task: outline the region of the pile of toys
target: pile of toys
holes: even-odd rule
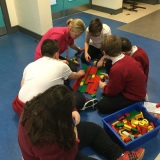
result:
[[[72,89],[76,91],[77,89],[80,92],[88,94],[90,94],[92,98],[96,97],[96,92],[99,85],[99,82],[101,78],[101,73],[103,73],[103,70],[101,69],[96,68],[98,67],[92,66],[83,66],[83,67],[85,71],[85,75],[77,80],[75,82],[72,87]],[[103,74],[102,76],[104,77]]]
[[[122,140],[126,143],[127,143],[134,140],[135,139],[154,129],[155,127],[153,123],[154,122],[150,122],[144,117],[143,113],[136,110],[134,110],[128,113],[125,113],[125,115],[120,117],[118,120],[110,124],[113,129],[119,134]]]

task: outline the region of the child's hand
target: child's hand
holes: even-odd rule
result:
[[[84,76],[85,75],[85,71],[84,70],[80,70],[77,72],[80,76]]]
[[[89,54],[85,54],[85,58],[87,62],[90,62],[91,60],[91,58]]]
[[[79,115],[78,111],[73,111],[72,113],[72,117],[75,122],[75,125],[79,124],[80,120],[80,113]]]
[[[97,64],[97,68],[99,68],[103,66],[103,61],[98,61]]]
[[[104,75],[105,79],[109,80],[109,75],[105,73],[101,73],[101,75]]]
[[[108,84],[105,82],[99,81],[99,86],[102,90],[104,87],[105,86]]]

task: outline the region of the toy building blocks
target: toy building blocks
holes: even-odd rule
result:
[[[96,96],[96,92],[99,85],[100,77],[100,73],[98,72],[98,68],[94,66],[87,66],[89,67],[84,66],[85,68],[84,67],[85,73],[85,75],[77,80],[75,82],[72,87],[73,90],[80,90],[78,91],[82,92],[92,95],[92,97],[95,97]]]
[[[133,110],[133,111],[129,113],[129,117],[128,115],[126,119],[129,120],[130,120],[134,117],[139,114],[139,112],[135,110]]]
[[[96,59],[93,63],[94,67],[95,65],[96,67],[97,61]]]
[[[106,116],[107,117],[102,118],[103,124],[104,124],[104,128],[114,139],[116,141],[126,150],[133,150],[137,148],[141,145],[154,137],[158,135],[160,128],[160,122],[158,118],[149,113],[142,103],[136,103],[116,112]],[[139,115],[142,111],[144,119],[145,123],[147,119],[148,123],[149,121],[148,126],[139,126],[139,122],[138,125],[132,124],[132,120],[141,121],[143,121],[143,119],[141,118],[137,120],[134,117],[130,120],[127,120],[127,118],[133,110],[136,110],[138,113]],[[117,127],[116,124],[119,123],[123,123],[132,127],[130,131],[125,130],[123,127]],[[126,137],[127,136],[123,134],[126,133],[127,132],[132,136],[129,136],[131,140],[128,142],[124,142],[124,140]],[[123,115],[124,117],[124,119],[120,121],[119,120]],[[125,132],[123,133],[123,131],[127,131]],[[153,123],[153,128],[152,126]]]
[[[72,58],[72,59],[69,60],[73,62],[77,65],[80,66],[80,64],[77,60],[76,58]]]
[[[126,113],[122,116],[117,119],[117,121],[116,121],[111,124],[110,124],[115,131],[120,135],[122,140],[126,143],[127,143],[148,132],[154,129],[154,125],[153,122],[149,122],[146,118],[145,119],[143,113],[136,110],[133,110],[132,112]]]

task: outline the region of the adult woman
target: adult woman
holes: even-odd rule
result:
[[[59,54],[61,54],[65,51],[67,52],[66,55],[67,55],[66,57],[68,58],[68,46],[77,51],[80,52],[81,50],[74,42],[75,39],[77,38],[85,31],[86,27],[84,23],[81,19],[75,18],[77,19],[70,19],[66,22],[67,26],[65,27],[54,27],[48,30],[44,35],[40,41],[36,49],[35,54],[35,60],[36,60],[42,57],[41,50],[41,46],[42,42],[46,39],[52,39],[57,41],[59,45]],[[72,71],[77,71],[75,67],[71,62],[69,65]],[[60,56],[60,59],[65,60],[65,58]],[[69,62],[67,61],[63,61],[68,64]]]
[[[26,103],[23,114],[21,116],[19,126],[18,135],[18,139],[24,160],[80,160],[95,159],[81,154],[78,150],[82,148],[90,145],[96,149],[99,152],[109,159],[116,159],[121,156],[119,160],[124,160],[124,158],[128,158],[130,153],[130,160],[140,160],[143,156],[145,150],[141,148],[134,152],[125,152],[123,155],[123,149],[111,139],[105,131],[99,126],[93,123],[89,122],[82,122],[75,127],[74,121],[72,118],[72,112],[74,108],[74,97],[69,89],[64,85],[57,85],[50,88],[43,93],[35,97],[30,101]]]

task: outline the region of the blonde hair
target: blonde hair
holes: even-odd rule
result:
[[[71,18],[66,21],[66,25],[71,28],[74,32],[82,34],[85,30],[86,28],[85,23],[80,19],[77,18],[73,19]]]

